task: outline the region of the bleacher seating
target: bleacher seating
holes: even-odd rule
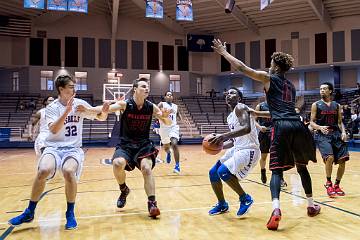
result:
[[[214,98],[203,96],[191,96],[189,97],[182,97],[181,99],[185,104],[189,111],[193,120],[200,131],[200,134],[204,136],[210,133],[223,133],[228,131],[227,120],[226,120],[230,110],[223,97],[218,97]],[[258,102],[258,98],[244,98],[244,103],[249,106],[254,108]]]
[[[187,119],[180,124],[181,132],[187,134],[188,137],[198,136],[199,132],[203,136],[210,133],[222,133],[228,131],[226,120],[230,110],[223,97],[212,98],[205,96],[188,96],[184,97],[180,97],[177,102],[183,114]],[[30,122],[31,118],[36,111],[42,107],[43,98],[37,95],[3,94],[0,98],[0,127],[12,128],[12,137],[18,137],[27,136],[26,132],[27,126]],[[110,134],[113,128],[116,118],[115,114],[111,114],[107,121],[102,122],[98,121],[85,120],[83,134],[84,140],[104,140],[110,138]],[[302,113],[306,114],[310,113],[312,103],[319,100],[319,94],[314,94],[310,95],[304,95],[301,100],[304,107]],[[357,96],[354,91],[343,92],[342,104],[349,104]],[[103,101],[94,101],[92,94],[78,94],[77,97],[83,99],[92,105],[101,105]],[[26,104],[33,98],[37,102],[35,110],[26,108],[22,111],[19,107],[20,100]],[[249,97],[244,99],[244,103],[250,107],[254,108],[259,101],[259,97]],[[148,96],[150,101],[157,104],[161,101],[162,96]],[[151,131],[151,139],[158,139],[158,136]]]
[[[22,135],[24,129],[25,129],[29,119],[33,113],[34,109],[30,109],[26,107],[22,111],[19,107],[19,103],[22,102],[26,105],[30,102],[31,99],[34,99],[38,105],[39,99],[39,95],[34,94],[30,95],[27,95],[10,93],[8,94],[2,94],[0,97],[0,127],[11,128],[11,137],[15,137],[20,138]]]

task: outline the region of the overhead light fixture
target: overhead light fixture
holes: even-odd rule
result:
[[[225,13],[231,13],[233,9],[235,4],[235,0],[227,0],[225,7]]]

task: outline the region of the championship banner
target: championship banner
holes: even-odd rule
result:
[[[67,11],[67,0],[48,0],[47,5],[47,9],[49,10],[66,11]]]
[[[274,1],[275,0],[260,0],[260,10],[263,10],[264,9]]]
[[[193,15],[192,0],[177,0],[176,7],[176,20],[181,21],[193,21]]]
[[[146,17],[150,18],[154,18],[161,19],[163,18],[163,0],[146,0]]]
[[[40,9],[44,9],[45,7],[45,0],[24,0],[24,8],[29,8]]]
[[[68,3],[68,11],[79,12],[83,13],[87,13],[88,11],[88,0],[69,0]]]

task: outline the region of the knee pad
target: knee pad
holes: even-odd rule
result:
[[[217,172],[220,178],[224,181],[226,181],[230,180],[231,177],[234,176],[224,164],[222,164],[219,168]]]
[[[211,182],[219,182],[220,180],[220,178],[218,174],[218,170],[221,165],[221,163],[222,162],[218,161],[217,162],[209,171],[209,177]]]

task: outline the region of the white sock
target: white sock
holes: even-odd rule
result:
[[[273,209],[280,208],[280,203],[279,199],[275,198],[272,200],[272,203]]]
[[[308,207],[314,207],[314,202],[313,197],[308,197],[307,199],[308,203]]]

